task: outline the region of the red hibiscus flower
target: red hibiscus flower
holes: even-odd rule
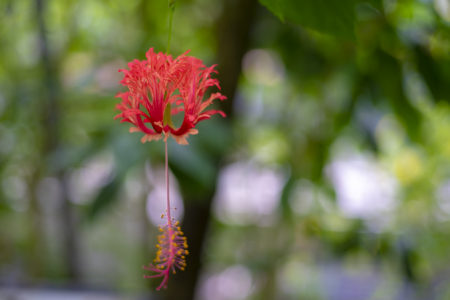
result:
[[[214,73],[218,72],[214,70],[214,66],[206,67],[200,59],[186,55],[187,52],[174,59],[161,52],[156,54],[152,47],[146,54],[146,60],[134,60],[128,64],[128,69],[118,70],[124,73],[124,77],[120,83],[128,88],[128,91],[116,95],[123,101],[115,107],[121,111],[115,118],[121,118],[121,122],[131,122],[135,127],[130,128],[130,132],[143,132],[142,142],[160,139],[164,135],[166,139],[170,135],[180,144],[187,144],[186,138],[191,134],[197,134],[196,123],[209,118],[214,114],[219,114],[225,117],[225,113],[219,110],[205,110],[216,99],[223,100],[227,98],[220,93],[212,93],[208,99],[204,100],[204,96],[208,87],[215,86],[220,89],[219,81],[210,77]],[[172,122],[172,116],[184,112],[183,122],[177,129]]]

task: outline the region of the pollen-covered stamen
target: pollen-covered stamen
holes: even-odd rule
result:
[[[189,254],[188,249],[187,240],[180,228],[178,221],[174,221],[162,227],[158,227],[161,233],[158,237],[157,252],[154,260],[154,264],[149,264],[149,266],[142,266],[146,270],[157,273],[152,275],[144,275],[145,278],[149,278],[162,277],[163,279],[157,290],[159,290],[163,287],[167,287],[168,277],[171,272],[175,274],[177,269],[184,271],[186,266],[185,257]]]

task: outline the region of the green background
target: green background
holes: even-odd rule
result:
[[[164,201],[162,168],[164,163],[163,142],[140,143],[139,133],[128,134],[128,126],[113,120],[121,76],[118,70],[134,59],[143,59],[149,47],[165,52],[168,34],[168,3],[162,0],[98,1],[6,0],[0,1],[0,296],[65,299],[71,295],[83,295],[89,299],[330,299],[334,300],[389,299],[450,299],[450,3],[445,0],[259,0],[180,0],[176,2],[170,53],[176,57],[188,50],[207,65],[217,64],[222,91],[228,98],[220,107],[229,115],[224,119],[217,115],[198,125],[199,135],[189,137],[189,147],[169,142],[169,156],[174,198],[183,199],[177,205],[190,248],[186,271],[171,277],[167,291],[154,292],[159,280],[144,280],[142,266],[154,259],[157,230],[154,215],[159,216]]]

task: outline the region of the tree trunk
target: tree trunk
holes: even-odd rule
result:
[[[45,20],[45,0],[36,0],[36,19],[38,27],[40,59],[44,75],[42,78],[42,84],[44,89],[42,99],[41,123],[43,131],[42,136],[43,140],[41,152],[43,161],[37,163],[39,171],[37,173],[41,175],[45,173],[45,162],[49,156],[56,152],[59,146],[60,127],[60,115],[58,99],[60,98],[60,90],[58,76],[57,66],[52,58],[48,41]],[[79,244],[76,222],[73,208],[68,198],[68,190],[64,173],[61,169],[55,175],[62,184],[62,195],[59,215],[61,224],[61,235],[63,243],[63,250],[64,264],[66,268],[65,274],[73,283],[77,283],[80,277],[79,248]],[[41,252],[33,258],[38,259],[43,256]]]

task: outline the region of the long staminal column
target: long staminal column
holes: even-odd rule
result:
[[[170,212],[169,180],[168,167],[168,162],[167,139],[165,139],[165,168],[166,190],[167,200],[166,204],[167,208],[166,210],[167,222],[164,226],[159,226],[160,235],[158,236],[157,253],[153,263],[143,267],[144,269],[156,273],[152,275],[144,275],[144,278],[156,278],[161,277],[162,281],[157,290],[167,287],[170,272],[175,274],[177,269],[184,271],[186,264],[185,258],[188,253],[188,249],[187,240],[180,228],[179,222],[172,218]]]

